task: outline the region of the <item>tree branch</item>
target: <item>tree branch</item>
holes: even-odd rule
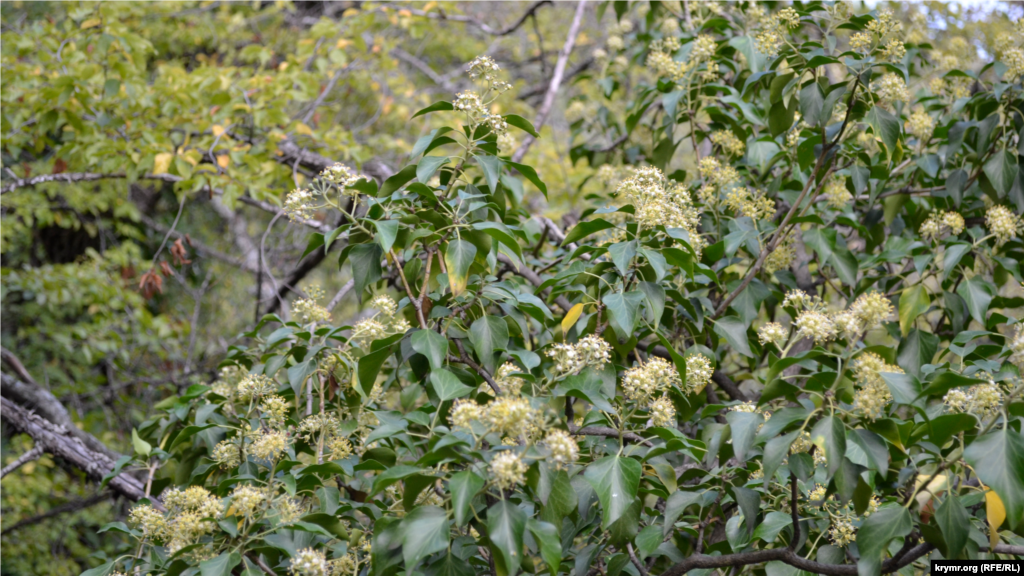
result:
[[[0,399],[4,422],[15,430],[28,434],[42,450],[66,461],[85,472],[93,481],[100,481],[114,469],[114,461],[105,454],[89,448],[66,427],[58,426],[27,410],[4,397]],[[127,474],[121,473],[110,480],[108,485],[116,492],[125,496],[134,502],[147,497],[145,486],[137,479]],[[154,506],[163,509],[162,505],[154,498]]]
[[[4,194],[23,187],[33,187],[40,184],[52,182],[71,183],[94,181],[109,179],[123,179],[128,177],[125,173],[112,173],[108,174],[94,173],[61,173],[57,174],[47,174],[25,179],[17,179],[0,188],[0,194]],[[161,180],[165,182],[177,182],[182,179],[176,175],[166,174],[147,174],[137,177],[141,179]]]
[[[63,514],[76,512],[106,501],[110,499],[112,495],[110,492],[103,491],[83,499],[71,501],[55,507],[43,513],[27,518],[18,521],[10,526],[4,527],[0,535],[6,535],[27,526],[34,525],[49,519]]]
[[[37,459],[44,451],[38,446],[34,446],[33,448],[27,451],[9,465],[0,470],[0,478],[6,477],[10,473],[16,470],[26,463]]]
[[[551,0],[540,0],[533,3],[521,17],[512,24],[504,28],[496,29],[470,16],[453,14],[449,15],[442,11],[434,12],[427,12],[422,10],[409,8],[403,4],[402,9],[407,11],[413,15],[425,17],[432,19],[467,23],[471,24],[483,31],[489,34],[497,36],[505,36],[511,34],[523,25],[525,21],[543,5],[552,3]],[[394,9],[393,5],[388,7]]]
[[[558,57],[553,75],[541,106],[534,121],[534,127],[538,132],[546,122],[563,79],[567,62],[575,44],[579,31],[586,5],[586,0],[579,0],[574,17],[569,29],[565,43]],[[512,162],[520,162],[535,140],[534,136],[527,136],[523,143],[512,156]]]

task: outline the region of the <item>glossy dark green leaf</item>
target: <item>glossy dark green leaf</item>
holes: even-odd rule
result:
[[[724,338],[734,350],[745,356],[753,357],[747,337],[747,326],[740,318],[733,316],[726,316],[715,321],[714,328],[715,333]]]
[[[487,512],[487,524],[492,553],[494,554],[494,564],[499,576],[513,576],[517,573],[522,557],[524,532],[527,522],[527,515],[511,502],[507,500],[501,500],[490,507]]]
[[[452,499],[452,508],[457,526],[464,526],[472,516],[472,501],[475,495],[484,487],[485,480],[469,470],[453,474],[449,481],[449,489]]]
[[[901,133],[901,126],[899,120],[889,112],[880,106],[876,106],[869,110],[865,118],[876,136],[881,139],[885,146],[887,156],[891,158],[894,152]]]
[[[448,350],[448,341],[446,337],[431,330],[422,329],[414,332],[410,339],[413,350],[425,356],[428,360],[432,369],[437,369],[444,366]]]
[[[983,169],[986,176],[1001,198],[1004,197],[1011,187],[1017,175],[1019,169],[1016,155],[1007,150],[995,152],[992,156],[985,164]]]
[[[586,221],[580,222],[569,231],[562,245],[570,244],[597,232],[613,228],[615,228],[615,225],[601,218],[596,218]]]
[[[936,511],[935,519],[941,531],[946,547],[943,554],[947,558],[954,559],[958,557],[966,545],[969,537],[970,527],[970,515],[956,494],[948,494]]]
[[[640,463],[633,459],[616,456],[607,456],[587,466],[584,476],[594,489],[600,501],[603,512],[602,525],[605,529],[621,517],[636,497],[642,470]]]
[[[726,419],[730,426],[734,453],[736,458],[741,461],[745,461],[749,450],[753,444],[754,438],[758,430],[758,426],[764,423],[764,418],[760,413],[754,412],[745,412],[732,410],[726,414]]]
[[[553,524],[535,519],[531,518],[527,520],[527,527],[540,549],[541,555],[549,569],[551,576],[556,576],[562,558],[561,539],[559,532]]]
[[[473,244],[465,240],[457,239],[449,242],[444,257],[447,270],[449,285],[453,295],[458,295],[465,291],[468,280],[469,270],[475,258],[477,250]]]
[[[415,118],[422,115],[437,111],[450,111],[455,109],[451,102],[443,101],[438,101],[416,112],[411,118]]]
[[[356,294],[360,301],[365,288],[381,279],[382,275],[381,261],[384,253],[380,244],[372,243],[370,244],[362,244],[352,247],[349,256]]]
[[[879,576],[881,569],[881,564],[889,543],[892,539],[908,535],[914,525],[908,510],[898,505],[891,505],[880,509],[870,515],[862,524],[857,533],[856,540],[857,546],[860,552],[860,559],[858,563],[858,576]]]
[[[1005,508],[1007,521],[1011,527],[1018,526],[1024,518],[1024,433],[1005,427],[975,439],[964,451],[964,457],[984,484],[998,494]]]
[[[490,374],[494,374],[496,362],[495,353],[507,349],[509,338],[508,325],[500,318],[490,315],[484,315],[473,322],[469,331],[469,339],[480,361]]]
[[[846,427],[838,416],[833,415],[820,419],[811,431],[811,439],[819,450],[823,450],[828,464],[828,477],[832,477],[838,470],[846,454]]]
[[[957,294],[961,296],[966,304],[972,318],[978,322],[984,327],[986,322],[986,315],[990,304],[996,293],[995,287],[987,280],[983,276],[978,275],[963,281],[957,289]]]
[[[446,156],[423,156],[417,165],[416,174],[416,179],[421,183],[426,184],[439,168],[450,161],[450,158]]]
[[[408,513],[402,521],[401,531],[402,551],[405,564],[407,570],[410,574],[422,559],[433,553],[445,550],[448,546],[450,530],[446,513],[444,509],[436,506],[418,506]]]
[[[241,563],[241,557],[239,553],[235,552],[225,552],[216,557],[199,563],[200,572],[201,576],[230,576],[234,567]]]
[[[602,300],[606,308],[613,329],[620,340],[626,340],[633,334],[638,317],[639,308],[644,299],[644,294],[639,291],[630,291],[632,292],[606,294]]]
[[[474,156],[474,160],[479,164],[484,173],[485,180],[493,193],[496,189],[501,176],[502,166],[502,160],[494,156],[484,155],[480,155]]]
[[[462,383],[453,373],[446,369],[433,369],[430,374],[430,382],[440,401],[450,400],[462,397],[472,392],[473,388]]]
[[[531,122],[521,116],[513,114],[504,115],[504,120],[510,125],[519,128],[525,132],[536,138],[540,136]]]

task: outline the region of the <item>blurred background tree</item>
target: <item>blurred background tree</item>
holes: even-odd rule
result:
[[[117,453],[131,450],[132,431],[160,399],[212,379],[228,346],[245,343],[237,335],[268,311],[289,318],[290,302],[313,285],[323,286],[337,317],[352,317],[357,308],[347,272],[337,273],[336,255],[306,245],[311,227],[326,233],[337,225],[321,213],[302,224],[281,216],[285,195],[335,160],[383,182],[436,126],[430,116],[409,120],[414,111],[470,86],[464,63],[482,53],[502,62],[514,86],[506,111],[533,120],[541,139],[500,142],[504,153],[526,154],[548,183],[549,199],[529,190],[516,200],[568,227],[587,206],[587,193],[603,190],[617,175],[595,169],[617,155],[629,160],[661,154],[636,112],[630,84],[652,72],[643,66],[646,49],[627,40],[633,30],[617,20],[605,2],[591,5],[576,35],[565,34],[577,6],[568,3],[186,2],[118,3],[4,2],[0,8],[2,43],[2,278],[4,393],[92,436]],[[2,484],[4,574],[76,574],[117,551],[118,537],[95,533],[104,522],[125,512],[124,502],[60,461],[44,455],[6,474]],[[953,69],[976,69],[991,59],[997,39],[1022,12],[1021,2],[969,4],[892,4],[912,43],[933,45],[931,57]],[[749,4],[665,2],[677,14],[703,11],[728,17]],[[669,155],[666,172],[694,169],[692,145],[684,139]],[[3,433],[4,466],[31,450],[29,439]],[[52,394],[33,405],[7,374]],[[68,413],[44,409],[54,398]],[[637,5],[629,17],[643,18],[647,7]]]

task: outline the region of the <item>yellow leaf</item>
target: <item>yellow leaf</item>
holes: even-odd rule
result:
[[[437,1],[432,0],[428,2],[422,7],[422,12],[428,12],[437,5]]]
[[[222,135],[225,131],[224,127],[220,125],[213,125],[211,128],[212,134],[216,137],[218,137]]]
[[[91,19],[84,20],[80,26],[80,29],[87,29],[95,27],[101,25],[101,20],[98,18],[91,18]]]
[[[227,168],[230,162],[230,157],[226,154],[217,156],[217,164],[222,168]]]
[[[1006,517],[1005,507],[1000,497],[990,489],[985,492],[986,502],[986,512],[990,528],[990,544],[993,548],[1000,542],[998,531],[998,527],[1002,524]]]
[[[314,134],[311,128],[302,122],[298,122],[295,128],[295,131],[300,134],[311,136]]]
[[[352,44],[352,41],[344,38],[342,38],[338,40],[336,44],[336,48],[340,49],[344,49],[348,46]]]
[[[561,323],[563,329],[563,333],[567,333],[576,323],[579,319],[582,313],[584,307],[583,303],[576,303],[567,313]]]
[[[163,174],[168,172],[171,162],[173,158],[173,154],[169,153],[161,153],[154,156],[153,174]]]

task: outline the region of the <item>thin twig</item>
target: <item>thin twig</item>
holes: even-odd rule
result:
[[[36,446],[27,451],[10,464],[4,467],[0,471],[0,478],[6,477],[10,473],[18,469],[23,465],[40,457],[43,453],[42,447]]]

